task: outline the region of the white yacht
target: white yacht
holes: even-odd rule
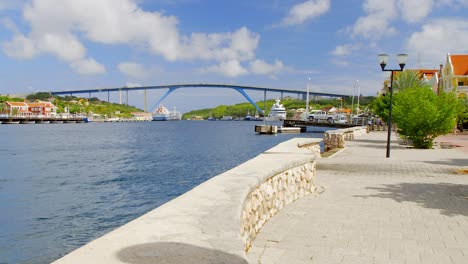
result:
[[[280,99],[276,99],[276,101],[272,106],[267,117],[267,121],[281,121],[285,119],[286,119],[286,110],[284,106],[280,103]]]
[[[175,106],[173,112],[171,112],[165,107],[161,105],[154,111],[153,115],[153,121],[170,121],[181,120],[182,115],[181,114],[180,112],[177,112]]]

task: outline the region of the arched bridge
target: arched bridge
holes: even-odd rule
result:
[[[128,103],[128,91],[145,90],[145,112],[146,110],[146,90],[161,89],[169,89],[155,104],[152,108],[152,111],[170,94],[177,89],[186,88],[227,88],[236,90],[246,98],[260,113],[265,113],[245,91],[247,90],[262,91],[264,92],[264,99],[266,102],[266,92],[277,92],[281,93],[281,99],[284,93],[295,94],[305,99],[307,91],[283,88],[274,88],[250,86],[219,84],[205,84],[182,84],[168,85],[152,86],[130,87],[103,88],[79,90],[57,91],[51,92],[52,95],[70,95],[88,93],[90,98],[92,93],[108,92],[108,102],[110,92],[120,92],[125,91],[127,94],[127,105]],[[330,93],[314,92],[309,92],[310,95],[342,98],[343,97],[347,97],[348,95]]]

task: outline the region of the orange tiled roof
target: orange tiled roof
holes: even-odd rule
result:
[[[468,55],[450,55],[451,63],[452,61],[454,75],[468,75]]]
[[[23,102],[13,102],[7,101],[6,103],[11,106],[16,106],[23,107],[27,106],[27,104]]]
[[[418,77],[422,78],[424,74],[425,75],[427,79],[431,79],[439,70],[435,69],[408,69],[408,71],[412,71],[417,72],[421,75]],[[397,74],[400,72],[396,72],[393,74]]]
[[[434,69],[419,69],[418,71],[422,74],[420,75],[425,75],[428,80],[429,80],[436,75],[436,73],[440,70]]]
[[[28,103],[28,106],[31,107],[53,107],[53,105],[49,102],[35,102],[33,103]]]

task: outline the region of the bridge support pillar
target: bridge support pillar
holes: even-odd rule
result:
[[[151,109],[151,112],[155,111],[155,110],[164,99],[170,94],[177,89],[177,88],[172,87],[174,88],[169,88],[169,89],[155,104]]]
[[[128,107],[129,103],[129,101],[128,98],[129,100],[128,95],[128,90],[126,90],[126,104]]]
[[[240,88],[233,88],[240,93],[259,111],[259,113],[265,113],[264,110],[261,109],[255,102],[252,98],[250,98],[244,90]],[[266,94],[266,89],[265,92]]]
[[[144,112],[147,112],[147,89],[144,89]]]

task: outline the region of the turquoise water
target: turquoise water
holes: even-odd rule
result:
[[[279,143],[294,137],[323,137],[320,133],[261,135],[254,134],[254,122],[235,122],[181,121],[176,122],[110,123],[20,125],[0,125],[0,263],[47,263],[58,258],[96,238],[176,197],[208,179],[248,160]]]

